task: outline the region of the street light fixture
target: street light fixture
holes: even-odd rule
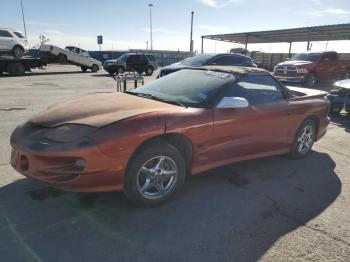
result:
[[[148,3],[150,4],[148,5],[150,9],[150,49],[152,52],[153,48],[153,44],[152,33],[152,9],[153,5],[152,3]]]

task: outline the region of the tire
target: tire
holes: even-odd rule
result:
[[[154,70],[152,66],[148,66],[145,71],[145,72],[147,76],[151,76],[152,75]]]
[[[14,47],[12,52],[14,57],[16,58],[20,58],[24,55],[24,51],[23,47],[17,45],[17,46]]]
[[[119,74],[123,74],[125,70],[124,69],[122,66],[120,66],[117,68],[117,72],[115,73]]]
[[[88,68],[85,66],[81,66],[81,70],[84,72],[86,72]]]
[[[296,159],[305,157],[311,150],[314,142],[316,138],[316,125],[315,121],[311,120],[305,120],[302,124],[298,130],[298,131],[293,142],[290,154],[292,158],[296,158]]]
[[[308,88],[312,88],[315,87],[316,83],[317,83],[317,79],[315,75],[313,73],[309,73],[311,74],[308,74],[306,81],[306,84]]]
[[[25,75],[25,67],[22,63],[16,62],[15,63],[11,63],[8,68],[8,71],[10,75],[17,76],[21,76]]]
[[[59,54],[58,58],[58,62],[61,64],[66,64],[67,63],[67,59],[66,55],[62,54]]]
[[[156,142],[139,152],[132,160],[128,166],[124,181],[124,191],[128,199],[133,203],[140,206],[154,206],[163,203],[172,197],[180,189],[184,182],[186,177],[186,162],[175,147],[165,142]],[[141,171],[142,168],[145,171]]]
[[[344,105],[338,104],[333,104],[332,106],[331,104],[330,113],[333,115],[339,115],[342,110],[343,106]]]
[[[95,73],[99,70],[99,66],[95,64],[93,66],[92,64],[91,70],[94,74]]]

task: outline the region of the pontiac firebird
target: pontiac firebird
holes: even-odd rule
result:
[[[127,93],[98,93],[85,95],[51,106],[14,130],[11,137],[12,150],[11,163],[16,170],[25,176],[46,182],[63,190],[87,192],[123,190],[128,198],[134,203],[142,205],[157,205],[169,199],[180,189],[187,175],[194,175],[213,168],[240,161],[280,154],[289,154],[295,158],[304,157],[310,152],[314,142],[324,136],[328,123],[329,101],[325,98],[326,92],[309,89],[286,87],[264,70],[253,68],[223,67],[188,68],[169,75]]]

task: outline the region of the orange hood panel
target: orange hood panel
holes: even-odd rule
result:
[[[94,93],[80,96],[70,100],[50,106],[49,108],[35,116],[30,121],[31,123],[47,127],[53,127],[68,123],[88,125],[96,127],[100,127],[137,115],[154,112],[168,110],[178,110],[178,106],[173,105],[153,100],[131,95],[123,93]]]

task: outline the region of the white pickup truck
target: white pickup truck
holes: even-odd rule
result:
[[[89,53],[87,51],[77,47],[72,46],[68,46],[64,49],[51,45],[46,45],[42,44],[39,49],[41,55],[49,59],[49,61],[58,60],[58,62],[64,64],[68,63],[76,65],[81,67],[82,71],[87,71],[87,69],[91,69],[92,72],[97,72],[103,64],[99,61],[90,57]]]

